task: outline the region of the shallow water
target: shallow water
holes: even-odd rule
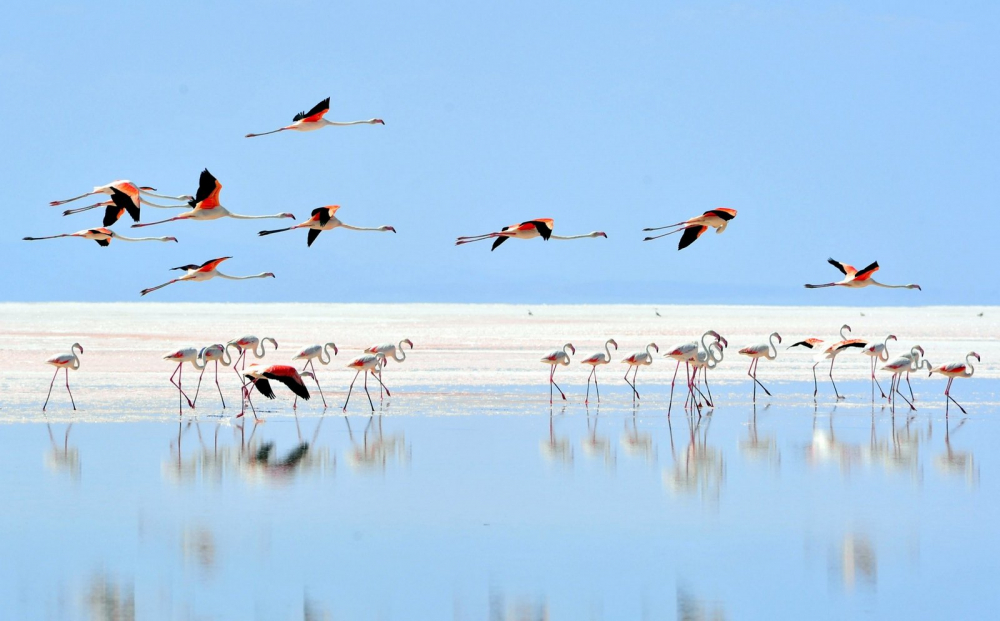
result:
[[[666,320],[641,307],[534,307],[460,307],[274,306],[248,313],[227,306],[131,305],[4,305],[1,389],[0,476],[0,619],[517,619],[984,618],[1000,604],[994,583],[1000,572],[1000,466],[991,448],[997,446],[997,325],[968,308],[916,309],[925,319],[895,320],[901,309],[858,309],[659,308]],[[641,405],[634,406],[614,364],[602,370],[602,406],[582,405],[584,370],[575,365],[559,371],[569,400],[550,409],[541,354],[570,339],[588,353],[607,336],[619,338],[622,356],[651,339],[673,344],[714,326],[735,346],[760,341],[772,323],[786,338],[831,337],[845,320],[862,336],[893,330],[903,343],[921,342],[932,360],[958,359],[973,347],[984,357],[972,380],[956,380],[955,395],[970,413],[944,412],[942,379],[914,378],[918,411],[911,415],[872,404],[864,359],[837,360],[838,385],[849,399],[835,405],[828,379],[813,402],[809,355],[785,355],[761,365],[761,375],[775,396],[752,407],[744,362],[728,357],[712,382],[716,409],[687,415],[680,399],[666,417],[672,367],[661,362],[640,372]],[[363,393],[352,396],[350,418],[338,410],[352,373],[338,365],[319,367],[331,408],[325,412],[315,397],[294,414],[287,393],[261,407],[262,422],[231,418],[239,387],[230,369],[221,378],[230,409],[210,390],[178,421],[176,395],[165,383],[171,369],[158,355],[188,343],[171,335],[183,334],[200,345],[254,331],[278,337],[281,354],[332,337],[348,354],[372,342],[408,336],[417,343],[410,359],[385,371],[393,395],[369,417]],[[75,340],[84,344],[83,368],[70,375],[79,412],[57,391],[47,416],[37,411],[51,376],[39,362]]]

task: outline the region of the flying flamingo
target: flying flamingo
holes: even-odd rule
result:
[[[259,231],[258,236],[264,236],[302,228],[308,229],[307,240],[307,247],[310,247],[322,231],[340,228],[357,231],[365,231],[396,232],[394,227],[386,225],[375,227],[362,227],[347,225],[334,216],[340,208],[339,204],[314,209],[311,213],[311,217],[307,220],[294,226],[280,229]]]
[[[637,373],[640,366],[648,366],[652,364],[653,360],[650,348],[655,349],[658,354],[659,350],[657,344],[650,342],[643,351],[634,353],[623,359],[622,362],[628,365],[625,375],[625,381],[629,384],[633,391],[633,401],[640,398],[635,385]],[[628,378],[628,372],[633,369],[633,377],[631,383]]]
[[[276,397],[269,380],[277,381],[287,386],[296,396],[307,400],[311,399],[302,377],[309,376],[315,378],[311,372],[304,371],[300,374],[294,367],[286,365],[273,365],[265,367],[255,363],[244,371],[244,376],[250,385],[246,392],[246,399],[250,404],[256,420],[257,416],[249,395],[255,387],[265,397],[272,400]],[[245,412],[241,412],[236,418],[242,417]]]
[[[413,343],[410,339],[406,338],[398,342],[398,346],[392,343],[385,343],[378,345],[372,346],[366,349],[365,353],[382,353],[387,357],[378,370],[380,380],[382,376],[382,371],[386,363],[391,360],[401,364],[406,358],[406,353],[403,345],[408,345],[412,351]],[[401,355],[397,357],[397,350]],[[380,400],[381,398],[381,387],[380,389]]]
[[[227,351],[230,347],[236,348],[239,353],[239,355],[233,363],[233,368],[241,382],[242,386],[241,394],[244,401],[241,411],[245,411],[245,400],[247,395],[246,382],[241,372],[246,370],[247,351],[253,354],[255,358],[259,359],[264,357],[266,350],[264,346],[264,341],[270,341],[276,351],[278,349],[278,345],[275,339],[269,337],[265,337],[261,339],[253,335],[245,335],[245,336],[229,341],[226,346]],[[236,369],[242,361],[242,365],[238,370]]]
[[[184,209],[188,200],[194,198],[189,196],[176,198],[186,202],[175,205],[163,205],[155,203],[143,198],[139,195],[125,191],[113,186],[110,191],[111,200],[103,201],[84,207],[64,211],[62,215],[67,216],[88,211],[97,208],[106,207],[104,222],[105,227],[115,223],[126,211],[134,221],[138,222],[140,218],[140,209],[141,205],[164,209]]]
[[[66,384],[67,391],[71,399],[71,403],[74,411],[76,410],[74,400],[69,386],[68,373],[69,369],[76,370],[80,368],[80,361],[76,351],[82,354],[83,350],[82,346],[78,343],[74,343],[69,354],[58,355],[47,359],[44,363],[54,366],[55,370],[46,399],[43,405],[43,412],[46,410],[47,404],[50,398],[54,383],[59,370],[64,370],[65,374]]]
[[[668,414],[672,406],[672,400],[675,384],[680,362],[685,362],[687,383],[690,396],[692,390],[691,363],[699,356],[699,345],[698,341],[692,341],[673,347],[663,355],[676,361],[674,376],[671,383],[671,392],[668,404]],[[709,330],[702,335],[701,344],[702,350],[707,351],[709,346],[705,340],[710,336],[714,338],[716,343],[720,341],[726,346],[728,346],[728,342],[714,330]]]
[[[550,406],[553,401],[553,386],[559,391],[563,400],[567,399],[561,388],[554,382],[554,375],[557,365],[569,366],[570,362],[570,353],[575,354],[575,347],[570,343],[566,343],[561,349],[554,351],[541,359],[540,362],[550,365]]]
[[[862,350],[862,354],[870,357],[871,361],[872,400],[874,401],[874,391],[876,384],[884,400],[887,397],[882,388],[875,375],[875,370],[877,362],[886,362],[890,359],[887,347],[889,340],[897,341],[897,336],[889,334],[881,344],[877,342],[869,344]]]
[[[261,133],[252,133],[244,136],[248,138],[266,135],[288,130],[305,132],[319,129],[329,126],[345,126],[365,124],[385,124],[382,119],[374,118],[367,120],[363,120],[347,122],[335,122],[329,121],[324,118],[330,107],[330,98],[328,97],[316,105],[307,112],[300,112],[294,116],[292,124],[275,130]]]
[[[199,358],[204,362],[204,367],[199,377],[198,386],[194,400],[195,405],[200,391],[200,387],[205,370],[210,362],[215,362],[215,382],[220,395],[222,406],[225,410],[226,406],[218,377],[218,368],[220,363],[224,366],[228,367],[232,364],[232,360],[227,348],[221,344],[214,344],[202,349],[199,353]]]
[[[812,369],[814,377],[814,398],[818,393],[818,384],[816,374],[816,368],[821,361],[826,360],[831,360],[829,376],[832,384],[835,390],[835,394],[838,400],[843,399],[837,390],[832,374],[833,366],[837,355],[846,350],[852,348],[862,348],[867,345],[866,341],[859,339],[848,339],[844,331],[851,332],[850,325],[844,324],[840,331],[841,341],[833,344],[817,354]],[[810,349],[814,349],[820,346],[824,342],[820,339],[810,338],[790,345],[789,348],[800,346]]]
[[[683,231],[683,235],[679,241],[678,250],[682,250],[693,243],[710,227],[715,228],[718,235],[724,232],[730,220],[736,217],[738,211],[728,208],[718,208],[704,212],[701,216],[697,216],[676,224],[660,227],[644,228],[645,232],[660,230],[668,228],[676,229],[659,235],[646,237],[643,241],[649,241]]]
[[[762,343],[745,347],[739,350],[739,354],[750,357],[751,361],[748,371],[748,375],[753,379],[753,402],[756,403],[756,386],[760,385],[767,395],[771,397],[771,394],[763,384],[759,382],[756,376],[757,367],[761,358],[765,358],[769,360],[774,360],[777,355],[777,347],[774,341],[775,337],[780,345],[782,340],[781,336],[776,332],[772,332],[767,343]]]
[[[266,272],[254,275],[242,276],[232,276],[221,273],[216,269],[220,263],[233,257],[222,257],[207,261],[199,265],[192,264],[171,268],[171,270],[182,270],[187,272],[182,276],[171,280],[163,284],[142,290],[140,295],[144,296],[154,291],[175,283],[188,281],[193,282],[202,282],[217,277],[232,280],[239,280],[263,278],[269,277],[274,278],[274,273]]]
[[[901,377],[904,372],[908,374],[912,371],[917,371],[923,367],[929,370],[932,368],[930,364],[927,360],[919,360],[918,354],[911,349],[911,354],[901,356],[881,367],[881,370],[891,371],[892,375],[890,387],[890,391],[891,411],[894,413],[895,394],[899,394],[914,412],[916,409],[912,401],[912,397],[908,400],[899,390],[899,385]],[[917,347],[912,348],[915,350],[919,349],[919,355],[922,355],[922,348]]]
[[[609,345],[613,345],[617,351],[618,345],[614,339],[608,339],[605,344],[605,351],[596,353],[582,360],[580,364],[589,364],[592,368],[592,372],[588,375],[587,392],[585,400],[585,405],[589,404],[589,385],[592,377],[597,393],[598,404],[600,403],[599,390],[596,374],[597,366],[610,364],[611,356]]]
[[[190,200],[192,196],[172,196],[157,194],[155,189],[147,186],[138,186],[127,180],[117,180],[102,186],[97,186],[90,192],[68,199],[49,202],[51,206],[58,206],[90,196],[100,194],[104,194],[113,196],[115,191],[125,194],[130,200],[134,208],[138,211],[140,204],[144,203],[155,207],[170,208],[178,206],[154,205],[141,197],[144,195],[171,200],[186,201]],[[99,203],[88,207],[68,211],[63,214],[67,215],[106,205],[108,203]]]
[[[942,365],[931,369],[928,376],[938,373],[949,378],[949,380],[944,393],[946,397],[946,416],[947,418],[949,402],[954,402],[959,407],[963,414],[967,413],[960,404],[950,396],[950,389],[953,381],[956,377],[969,378],[973,376],[975,370],[970,359],[974,358],[981,363],[981,358],[979,354],[975,352],[970,352],[965,358],[965,362],[959,362]]]
[[[916,284],[896,285],[888,285],[875,281],[871,276],[880,269],[877,261],[860,270],[858,270],[852,266],[841,263],[829,257],[828,262],[842,272],[845,276],[844,280],[823,284],[806,284],[805,287],[810,289],[817,288],[840,286],[851,288],[863,288],[872,285],[885,288],[901,288],[922,290],[920,286]]]
[[[312,376],[321,395],[325,409],[327,406],[314,365],[314,360],[318,360],[324,366],[329,364],[333,360],[328,351],[329,347],[333,349],[333,356],[338,355],[339,351],[335,343],[329,342],[323,345],[315,345],[305,348],[292,358],[295,360],[304,360],[306,361],[302,369],[302,373],[308,368],[312,368]],[[293,410],[297,405],[297,399],[293,404]],[[322,358],[325,354],[327,359]],[[276,342],[274,347],[277,348]]]
[[[602,237],[607,238],[607,234],[600,231],[595,231],[587,234],[570,236],[559,236],[552,233],[554,226],[554,219],[541,218],[503,227],[501,231],[481,235],[460,237],[456,241],[456,245],[458,245],[495,238],[491,251],[495,249],[509,238],[528,239],[539,237],[546,241],[550,239],[567,240]]]
[[[367,378],[370,372],[376,378],[385,390],[390,397],[391,395],[376,373],[384,363],[385,359],[385,355],[381,353],[374,354],[365,354],[354,359],[346,367],[356,370],[356,374],[350,385],[348,394],[342,411],[346,412],[353,387],[359,374],[364,372],[364,388],[369,400],[371,409],[374,413],[374,406],[367,388]]]
[[[185,362],[189,363],[197,370],[202,370],[208,365],[204,360],[199,367],[199,350],[193,347],[189,347],[172,352],[163,356],[163,360],[177,363],[175,370],[168,381],[178,389],[179,403],[179,416],[183,413],[182,407],[183,403],[182,398],[187,400],[189,407],[195,409],[195,404],[182,389],[182,367]],[[177,381],[173,381],[176,375]]]
[[[200,175],[199,186],[196,196],[187,203],[192,209],[172,218],[159,221],[132,225],[132,228],[151,226],[173,221],[186,220],[206,221],[227,217],[238,219],[271,219],[290,218],[294,219],[294,215],[289,213],[282,213],[270,215],[242,215],[229,212],[218,200],[223,185],[205,168]]]
[[[96,228],[92,229],[88,229],[69,234],[64,234],[42,237],[24,237],[23,240],[28,241],[32,241],[71,237],[75,237],[95,241],[102,247],[106,247],[110,245],[111,240],[116,239],[125,242],[138,242],[153,241],[168,242],[170,241],[177,242],[176,237],[153,237],[131,238],[122,236],[108,228]]]

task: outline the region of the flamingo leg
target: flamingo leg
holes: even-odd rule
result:
[[[374,406],[369,392],[367,388],[367,379],[369,372],[366,370],[364,374],[364,389],[369,400],[372,412],[374,412]]]
[[[813,365],[812,370],[814,377],[814,400],[818,394],[818,382],[816,372],[816,368],[819,364],[818,362]]]
[[[872,358],[871,374],[872,384],[873,382],[872,391],[872,401],[874,401],[874,389],[877,385],[883,399],[887,398],[885,393],[880,384],[875,374],[876,358]]]
[[[967,414],[963,406],[957,402],[954,398],[950,396],[950,388],[952,384],[954,377],[950,377],[945,392],[946,397],[950,402],[954,402],[959,408],[963,414]],[[947,407],[948,401],[946,401],[946,418],[947,416]]]
[[[596,370],[596,366],[592,366],[592,372],[588,375],[587,384],[587,389],[585,399],[585,405],[589,405],[589,387],[592,376],[593,377]]]
[[[324,405],[324,409],[328,408],[325,400],[325,396],[318,380],[318,376],[312,358],[309,361],[310,368],[312,369],[314,380],[317,386],[318,391],[320,392],[322,401]]]
[[[631,369],[627,368],[624,378],[626,382],[630,387],[633,391],[633,400],[634,402],[638,394],[633,383],[629,381],[628,373]]]
[[[224,410],[226,407],[223,394],[221,390],[221,387],[219,383],[218,376],[218,368],[219,364],[218,361],[215,361],[215,381],[222,403]]]
[[[43,405],[43,412],[46,410],[47,404],[50,398],[56,377],[60,369],[57,366],[51,382],[50,383],[50,387],[44,404]]]
[[[911,401],[907,400],[905,396],[899,391],[899,386],[901,379],[898,374],[895,377],[896,383],[896,387],[895,389],[899,396],[905,400],[911,409],[911,411],[917,411],[914,405]],[[890,394],[892,393],[892,389],[890,389]]]
[[[256,414],[255,408],[252,402],[250,395],[252,391],[255,387],[255,383],[251,380],[247,382],[251,385],[249,389],[244,389],[245,392],[244,397],[246,402],[250,405],[252,413],[256,421],[260,420]],[[244,416],[242,412],[238,417]]]
[[[556,365],[552,365],[552,372],[550,375],[550,381],[553,386],[559,391],[563,400],[566,400],[566,397],[564,393],[558,385],[554,380],[554,373],[556,369]],[[551,401],[551,389],[550,391],[550,403]]]
[[[383,388],[387,397],[391,397],[391,393],[387,387],[385,386],[380,377],[381,371],[377,376],[373,371],[372,376],[379,382],[380,386],[380,392]]]
[[[835,357],[831,359],[830,371],[829,372],[829,377],[834,388],[836,397],[839,400],[844,398],[839,393],[835,384],[832,373],[834,364],[836,358]]]
[[[757,402],[756,401],[756,381],[752,373],[754,365],[755,360],[752,360],[749,366],[747,375],[753,379],[754,383],[752,384],[753,390],[753,403]]]
[[[713,398],[711,394],[710,388],[707,377],[707,366],[703,371],[703,375],[704,381],[708,395],[708,404],[710,407],[714,407],[714,402]]]
[[[194,403],[196,404],[198,397],[200,393],[200,386],[202,382],[203,376],[207,367],[207,362],[201,370],[196,390],[196,394],[194,398]]]
[[[350,385],[348,394],[343,407],[343,411],[346,412],[349,401],[354,384],[357,378],[360,373],[360,369],[356,373],[355,377],[352,381]]]
[[[593,370],[594,378],[594,382],[595,388],[597,395],[598,404],[600,403],[599,388],[597,380],[596,371],[596,365]]]
[[[759,358],[755,359],[753,376],[754,382],[761,387],[768,396],[772,396],[768,389],[757,379],[756,374],[760,359]]]
[[[554,365],[550,365],[550,377],[549,381],[550,387],[550,406],[553,402],[553,378],[555,367]]]
[[[913,392],[911,383],[910,382],[910,373],[908,370],[906,373],[906,380],[910,394],[910,397],[911,401],[916,401],[916,399]]]
[[[676,379],[679,369],[680,360],[677,360],[675,367],[675,372],[672,379],[671,386],[671,390],[670,397],[668,403],[668,416],[672,407],[672,399],[674,392],[674,388]]]
[[[635,399],[641,399],[636,387],[637,374],[639,367],[637,364],[634,369],[632,383],[633,389],[635,393]]]
[[[73,398],[72,393],[70,389],[68,378],[68,373],[69,367],[64,368],[65,372],[65,378],[67,391],[71,399],[72,407],[74,411],[76,410],[75,406],[75,402]]]

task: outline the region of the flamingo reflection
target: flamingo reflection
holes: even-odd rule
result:
[[[951,444],[951,432],[950,425],[946,423],[945,428],[945,451],[934,458],[935,465],[939,471],[946,475],[964,478],[969,487],[977,487],[979,482],[979,467],[971,451],[955,451]],[[966,424],[968,419],[962,419],[954,428],[956,433]]]
[[[404,465],[408,464],[412,455],[411,448],[407,444],[403,433],[394,433],[386,435],[382,428],[382,415],[374,415],[369,417],[362,434],[362,440],[359,444],[355,438],[348,416],[344,416],[352,446],[348,454],[348,463],[353,470],[360,471],[386,471],[389,462],[397,461]]]
[[[606,466],[613,467],[616,461],[616,455],[612,448],[611,443],[608,437],[604,435],[598,435],[599,413],[598,409],[591,423],[591,416],[588,408],[587,417],[588,434],[581,443],[584,454],[590,458],[602,458]]]
[[[45,459],[46,466],[54,472],[67,472],[72,479],[76,480],[80,478],[81,469],[78,449],[74,447],[69,447],[68,440],[73,423],[67,424],[61,446],[56,441],[51,424],[46,422],[51,445],[51,450],[46,454]]]
[[[540,442],[540,451],[547,461],[568,464],[573,464],[573,450],[570,441],[565,437],[557,437],[554,432],[554,415],[550,408],[549,427],[549,434],[547,439]],[[561,415],[565,414],[566,407],[563,407],[559,413]]]
[[[695,421],[692,416],[687,416],[688,431],[688,445],[681,460],[674,452],[672,468],[663,470],[663,483],[672,493],[679,494],[697,495],[714,502],[718,502],[726,475],[725,461],[720,451],[708,445],[707,440],[712,418],[708,417]],[[670,430],[672,442],[672,425]]]

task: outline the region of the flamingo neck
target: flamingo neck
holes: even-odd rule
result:
[[[974,373],[974,367],[972,363],[973,357],[971,353],[966,356],[966,369],[963,373],[963,377],[971,377]]]
[[[774,339],[779,336],[777,332],[772,332],[769,338],[769,348],[765,356],[769,360],[774,360],[777,356],[777,346],[774,342]],[[773,348],[774,353],[771,352]]]

